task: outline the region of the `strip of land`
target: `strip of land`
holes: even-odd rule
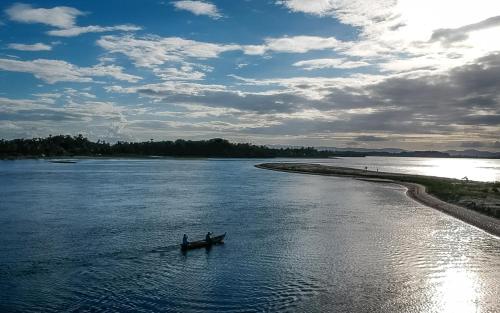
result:
[[[263,169],[306,174],[349,177],[357,179],[379,182],[400,184],[407,188],[407,195],[419,202],[430,207],[437,209],[496,236],[500,236],[500,183],[494,183],[471,181],[465,181],[440,177],[394,173],[373,171],[350,168],[301,163],[263,163],[255,166]]]

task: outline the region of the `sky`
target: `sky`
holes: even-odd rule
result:
[[[416,150],[476,149],[500,152],[500,1],[492,0],[369,0],[230,0],[210,1],[87,0],[76,1],[0,2],[0,139],[27,138],[61,134],[82,134],[93,140],[126,141],[225,138],[232,141],[265,144],[369,148],[389,147]]]

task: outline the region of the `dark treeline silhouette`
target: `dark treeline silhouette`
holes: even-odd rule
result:
[[[300,157],[325,158],[335,154],[329,151],[319,151],[313,148],[284,148],[278,149],[244,143],[231,143],[226,140],[218,138],[214,139],[197,141],[184,140],[168,141],[127,142],[119,141],[114,144],[99,140],[94,143],[81,135],[75,136],[60,135],[44,138],[0,140],[0,157],[42,157],[65,156],[164,156],[187,157],[234,157],[239,158]]]
[[[161,141],[129,142],[119,141],[113,144],[100,140],[93,142],[81,135],[76,136],[60,135],[43,138],[21,139],[5,140],[0,138],[0,158],[44,157],[77,156],[160,156],[183,157],[223,157],[246,158],[271,158],[275,157],[308,158],[349,157],[380,156],[419,157],[451,157],[448,153],[433,151],[405,151],[396,153],[375,151],[367,152],[319,150],[311,147],[293,148],[273,148],[245,143],[231,143],[227,140],[218,138],[214,139],[195,141],[179,139],[175,141]]]

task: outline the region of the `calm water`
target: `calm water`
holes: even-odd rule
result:
[[[379,169],[380,171],[405,173],[445,177],[461,179],[466,176],[471,180],[495,182],[493,181],[500,181],[500,159],[478,159],[456,158],[427,158],[393,157],[376,157],[354,158],[348,158],[330,159],[319,161],[309,160],[314,163],[321,163],[327,165],[341,166],[358,168],[362,169],[366,166],[371,170]]]
[[[265,311],[318,312],[500,312],[500,239],[408,199],[400,187],[339,178],[282,173],[257,169],[252,166],[260,160],[83,160],[75,164],[57,164],[44,161],[25,160],[21,161],[0,161],[0,312],[78,311],[197,312],[261,312]],[[201,238],[208,229],[218,234],[227,231],[226,245],[181,253],[177,246],[184,232],[193,239]]]

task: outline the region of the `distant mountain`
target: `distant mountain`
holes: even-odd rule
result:
[[[322,146],[316,146],[315,149],[322,151],[337,152],[337,156],[349,156],[345,153],[352,153],[352,156],[388,156],[411,157],[451,157],[474,158],[500,158],[500,152],[481,151],[472,149],[464,150],[431,151],[412,151],[396,148],[356,148],[352,147],[342,148]],[[273,148],[302,148],[302,146],[280,145],[269,145]]]
[[[449,154],[451,155],[449,156],[460,157],[483,158],[500,158],[500,152],[479,151],[479,150],[472,149],[468,149],[468,150],[459,151],[455,150],[450,150],[444,151]]]
[[[346,151],[361,152],[365,153],[374,152],[379,152],[396,153],[405,152],[406,150],[395,148],[345,148],[328,147],[320,146],[315,148],[320,151]]]
[[[396,153],[405,152],[406,150],[395,148],[379,148],[381,149],[373,148],[352,148],[350,147],[346,148],[342,148],[322,146],[314,146],[312,147],[316,149],[319,151],[329,151],[336,152],[334,151],[343,152],[358,152],[362,153],[373,152],[379,152]],[[273,148],[279,149],[284,148],[302,148],[305,146],[289,145],[268,145],[268,147]]]

